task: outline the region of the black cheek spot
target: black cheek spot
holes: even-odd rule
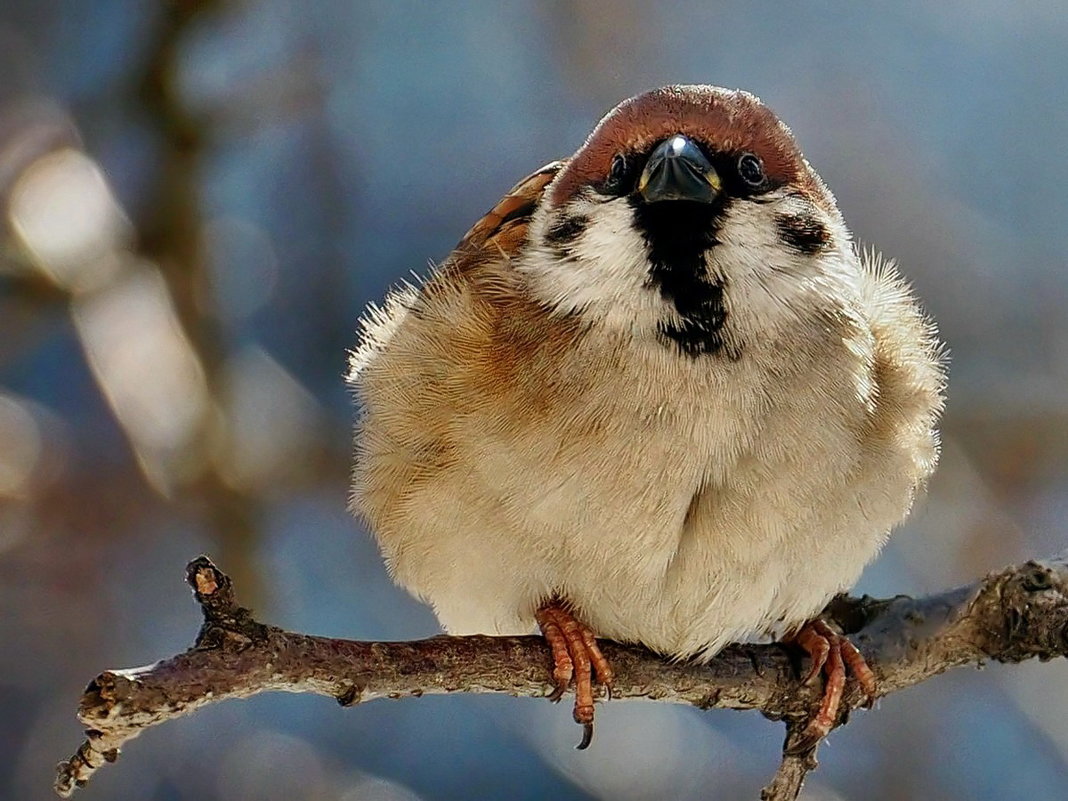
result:
[[[589,218],[582,215],[562,215],[555,221],[551,225],[546,233],[546,242],[553,246],[562,246],[570,244],[584,232],[589,224]]]
[[[562,260],[567,260],[572,257],[571,244],[583,234],[588,227],[590,222],[589,218],[583,215],[568,215],[560,214],[551,224],[545,234],[545,242],[552,250],[556,257]]]
[[[819,219],[809,214],[781,214],[776,217],[775,224],[780,239],[787,245],[802,254],[813,255],[827,250],[831,242],[831,233]]]

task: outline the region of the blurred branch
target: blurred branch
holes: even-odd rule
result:
[[[87,738],[73,757],[59,765],[54,789],[65,798],[85,783],[100,766],[117,758],[120,746],[146,729],[226,698],[245,698],[268,690],[330,695],[346,706],[370,700],[455,692],[498,692],[518,696],[546,696],[552,689],[548,653],[541,637],[440,636],[413,642],[364,642],[316,637],[287,631],[257,622],[249,610],[236,605],[232,581],[203,556],[187,565],[187,579],[204,614],[204,623],[191,650],[143,668],[105,671],[91,682],[82,697],[78,717],[88,727]],[[1068,554],[1006,568],[970,585],[920,599],[901,596],[891,599],[839,597],[824,613],[851,635],[877,676],[880,697],[919,683],[954,667],[990,660],[1009,663],[1068,655]],[[783,761],[774,779],[762,792],[762,801],[791,801],[797,797],[806,774],[816,766],[815,750],[795,755],[791,746],[818,702],[822,689],[801,684],[795,655],[782,645],[733,645],[706,664],[666,661],[641,647],[605,642],[602,647],[615,672],[614,696],[692,704],[699,707],[753,710],[788,724]],[[838,726],[865,700],[858,687],[847,687]]]
[[[139,95],[162,142],[161,170],[147,218],[141,227],[141,250],[161,266],[178,316],[194,347],[212,398],[219,398],[228,350],[215,310],[205,259],[200,191],[200,172],[205,148],[211,137],[211,119],[191,113],[181,92],[181,47],[189,28],[226,8],[225,0],[166,0],[139,88]],[[189,497],[204,499],[210,526],[233,569],[251,597],[260,597],[256,572],[251,568],[259,516],[258,499],[230,484],[210,458],[225,435],[226,422],[217,408],[203,417],[200,435],[190,438],[191,459],[202,464],[196,484],[187,488]]]

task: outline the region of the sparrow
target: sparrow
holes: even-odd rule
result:
[[[856,247],[830,191],[799,150],[789,129],[755,96],[743,91],[697,85],[664,87],[626,100],[605,115],[573,157],[544,166],[514,186],[420,285],[403,285],[365,314],[347,378],[358,404],[351,508],[372,530],[394,580],[431,606],[450,634],[524,635],[540,629],[552,650],[555,701],[575,683],[574,719],[584,727],[582,749],[592,737],[594,678],[611,692],[612,671],[595,638],[641,644],[671,659],[708,660],[731,641],[782,636],[812,656],[808,682],[826,676],[824,693],[802,740],[810,745],[831,731],[848,671],[874,699],[875,678],[856,648],[818,616],[829,600],[852,585],[909,509],[937,462],[945,379],[942,350],[934,327],[891,262]]]

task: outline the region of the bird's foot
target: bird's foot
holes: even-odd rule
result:
[[[597,644],[592,630],[577,620],[564,602],[551,601],[540,608],[536,613],[536,618],[542,633],[550,647],[553,659],[552,677],[555,688],[549,699],[554,702],[559,701],[574,679],[576,698],[573,712],[574,720],[583,727],[583,737],[578,746],[579,751],[587,748],[592,740],[594,715],[592,677],[596,676],[597,681],[605,687],[607,697],[610,698],[613,679],[612,669]]]
[[[820,707],[789,750],[793,753],[802,753],[811,749],[831,731],[837,720],[847,672],[851,673],[866,694],[868,706],[874,703],[878,688],[874,674],[861,653],[847,637],[833,630],[824,620],[818,618],[806,625],[790,639],[800,647],[811,657],[812,665],[803,681],[807,684],[815,681],[821,672],[826,675],[826,683]]]

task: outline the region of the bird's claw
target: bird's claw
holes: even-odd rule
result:
[[[554,690],[548,697],[551,702],[558,702],[574,680],[576,697],[573,715],[576,722],[583,726],[583,735],[577,750],[586,750],[592,741],[594,712],[592,679],[594,675],[605,688],[607,698],[611,698],[613,675],[610,666],[601,651],[591,630],[576,620],[568,608],[560,602],[550,602],[537,611],[536,618],[553,656],[553,678]]]
[[[847,637],[835,631],[822,619],[817,619],[805,625],[792,639],[812,658],[812,664],[802,683],[811,684],[822,672],[827,678],[820,706],[803,731],[786,746],[785,753],[793,755],[799,755],[811,750],[833,729],[838,720],[847,671],[855,677],[866,696],[865,706],[871,708],[879,692],[874,674],[861,653]]]

